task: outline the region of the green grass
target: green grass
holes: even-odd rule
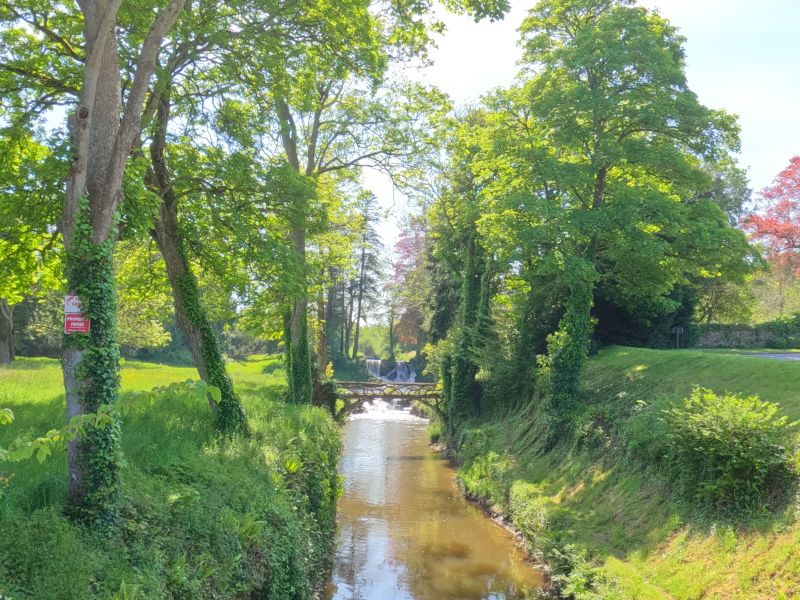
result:
[[[137,392],[198,376],[193,369],[126,361],[122,367],[123,448],[126,464],[122,473],[127,502],[118,536],[107,540],[72,525],[62,513],[66,487],[65,457],[62,451],[41,465],[34,461],[2,465],[15,475],[0,501],[0,597],[56,599],[65,598],[306,598],[319,583],[330,556],[338,481],[336,467],[339,445],[339,429],[323,411],[312,407],[292,407],[277,401],[285,388],[284,373],[276,357],[255,357],[229,364],[232,377],[245,405],[252,434],[248,439],[219,440],[213,432],[207,403],[160,394],[151,406]],[[16,423],[0,430],[0,446],[19,436],[39,435],[63,420],[64,409],[59,362],[46,359],[19,359],[12,368],[0,370],[0,406],[13,409]]]
[[[597,426],[575,443],[565,443],[548,453],[542,451],[543,430],[535,407],[529,407],[505,422],[489,423],[470,433],[460,477],[468,489],[489,497],[507,512],[510,490],[530,506],[542,506],[547,514],[547,529],[531,536],[558,546],[577,544],[586,548],[608,578],[614,580],[621,597],[640,599],[759,598],[791,598],[800,596],[800,525],[795,518],[796,503],[771,511],[735,517],[716,516],[676,496],[661,474],[630,458],[623,449],[629,421],[643,409],[658,411],[685,398],[695,385],[716,391],[759,395],[762,399],[779,404],[792,419],[800,418],[800,364],[709,351],[662,351],[617,347],[604,350],[590,359],[584,378],[583,402],[585,410],[584,420]]]
[[[696,386],[711,388],[715,391],[758,395],[764,400],[779,404],[793,420],[800,417],[800,363],[731,353],[713,352],[705,350],[654,350],[614,347],[603,350],[590,360],[584,379],[584,387],[591,400],[592,394],[600,399],[612,392],[625,394],[627,405],[639,398],[646,401],[661,398],[683,399]]]

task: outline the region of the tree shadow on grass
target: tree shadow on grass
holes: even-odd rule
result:
[[[282,362],[273,362],[266,365],[262,368],[262,374],[272,374],[278,371],[285,371],[284,366]]]
[[[281,401],[286,388],[286,384],[266,384],[243,381],[235,383],[236,389],[242,396],[251,399],[261,399],[275,401]]]
[[[28,370],[35,370],[52,369],[54,366],[58,368],[60,365],[59,359],[40,357],[17,357],[17,359],[9,365],[0,366],[0,373]]]

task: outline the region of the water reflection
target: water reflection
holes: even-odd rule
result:
[[[332,583],[326,597],[330,600],[514,600],[526,598],[526,590],[537,586],[541,580],[537,572],[523,560],[511,536],[462,499],[453,483],[454,472],[445,461],[428,449],[425,422],[401,411],[382,410],[357,416],[346,425],[344,452],[340,468],[344,478],[344,497],[340,500],[338,546]]]

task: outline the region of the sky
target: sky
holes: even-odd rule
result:
[[[747,169],[753,190],[757,192],[767,186],[800,150],[800,0],[640,0],[641,5],[657,10],[686,36],[687,74],[690,86],[704,105],[738,115],[741,131],[742,149],[739,158],[741,166]],[[534,1],[512,1],[512,10],[502,22],[475,24],[470,17],[443,15],[447,30],[432,53],[433,65],[422,71],[408,73],[409,77],[437,86],[450,95],[458,106],[477,101],[483,94],[496,87],[509,85],[514,79],[520,54],[517,29]],[[410,210],[404,198],[393,189],[388,179],[369,173],[366,183],[378,196],[388,215],[383,227],[384,242],[391,247],[397,235],[396,221]]]

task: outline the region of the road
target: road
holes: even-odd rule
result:
[[[800,353],[745,353],[745,355],[771,359],[777,360],[792,361],[796,361],[800,362]]]

